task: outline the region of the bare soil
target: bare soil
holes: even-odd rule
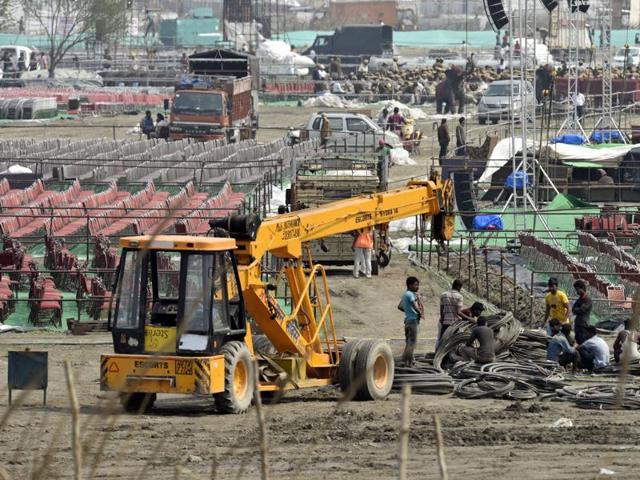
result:
[[[9,479],[46,479],[73,478],[70,405],[64,377],[64,359],[72,363],[81,410],[80,420],[83,451],[83,478],[96,479],[234,479],[259,479],[259,451],[255,410],[240,416],[217,415],[212,398],[160,397],[152,411],[144,415],[123,414],[112,395],[99,390],[99,354],[112,351],[109,334],[94,334],[82,337],[36,332],[25,334],[9,333],[0,336],[0,378],[7,378],[7,351],[27,349],[49,351],[49,386],[47,406],[43,406],[40,392],[30,392],[13,411],[8,405],[8,394],[5,384],[0,389],[0,467]],[[449,479],[598,479],[601,467],[617,472],[614,478],[636,478],[640,433],[640,413],[581,410],[569,404],[528,402],[521,404],[496,400],[463,400],[450,396],[413,395],[411,399],[411,418],[409,478],[439,478],[432,415],[438,414],[442,423]],[[398,435],[400,423],[400,396],[394,393],[384,402],[337,404],[340,394],[335,387],[288,393],[280,404],[266,406],[271,479],[385,479],[398,477]],[[439,294],[447,287],[448,280],[413,268],[406,257],[398,254],[378,278],[354,280],[346,269],[332,274],[329,278],[338,333],[347,337],[388,338],[397,353],[403,345],[402,317],[396,308],[407,275],[419,276],[427,315],[419,335],[419,351],[433,350]],[[264,126],[287,126],[303,123],[309,110],[287,107],[268,107],[261,120]],[[425,169],[430,152],[424,149],[418,167],[393,169],[396,180]],[[561,417],[572,419],[573,427],[556,429],[550,426]],[[264,129],[258,138],[265,140],[281,135],[284,130]],[[10,130],[1,129],[0,136],[10,135]],[[103,136],[87,131],[84,136]],[[35,130],[28,135],[42,134],[42,130]],[[124,125],[136,123],[122,118]]]

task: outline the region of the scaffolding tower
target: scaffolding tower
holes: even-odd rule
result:
[[[613,135],[616,134],[623,143],[627,143],[627,139],[622,133],[614,117],[613,100],[613,90],[612,86],[613,78],[611,61],[614,55],[613,45],[611,39],[611,31],[613,23],[613,15],[612,0],[601,0],[600,31],[606,32],[601,55],[603,63],[602,68],[602,104],[601,115],[594,125],[593,132],[600,131],[608,132],[607,138],[610,142]]]
[[[557,132],[557,136],[567,133],[581,135],[589,144],[589,137],[586,133],[582,124],[582,120],[579,115],[578,102],[580,70],[579,65],[581,60],[580,55],[580,47],[586,45],[585,37],[585,22],[578,17],[585,15],[578,10],[571,12],[571,7],[565,8],[561,4],[558,14],[558,28],[566,28],[568,31],[568,40],[567,63],[569,69],[568,74],[567,105],[567,112],[564,120]]]
[[[527,230],[534,229],[538,220],[552,240],[557,243],[546,220],[540,210],[536,185],[539,179],[543,178],[557,194],[558,190],[536,156],[536,140],[543,132],[537,128],[535,88],[535,70],[537,62],[536,49],[536,30],[537,0],[513,0],[509,0],[509,10],[511,31],[517,30],[520,47],[520,58],[514,57],[514,34],[509,37],[509,53],[510,77],[518,83],[519,108],[514,108],[510,115],[510,126],[511,144],[510,153],[512,165],[512,188],[502,210],[503,215],[510,207],[513,215],[513,229],[518,230]],[[520,138],[521,146],[517,145],[516,138]],[[513,6],[517,2],[517,11]],[[531,83],[534,88],[528,88]],[[522,152],[518,158],[518,151]],[[518,66],[514,68],[516,61]],[[532,219],[528,218],[532,213]]]

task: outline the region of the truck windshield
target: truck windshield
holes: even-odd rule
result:
[[[142,253],[138,251],[123,251],[124,260],[123,260],[117,288],[117,294],[119,301],[117,304],[116,319],[116,326],[119,328],[135,328],[139,325],[140,307],[140,290],[142,282],[143,262],[146,266],[146,260],[141,259]]]
[[[177,113],[211,114],[222,114],[222,95],[217,93],[208,93],[204,92],[200,93],[192,92],[179,92],[181,93],[176,93],[173,105],[173,111]]]

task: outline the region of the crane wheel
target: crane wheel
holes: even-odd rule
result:
[[[391,348],[386,342],[378,340],[366,340],[357,353],[355,363],[354,378],[358,385],[355,398],[359,400],[381,400],[387,397],[391,390],[394,376],[394,360]]]
[[[276,349],[268,338],[264,335],[253,335],[252,337],[254,353],[261,353],[269,355],[273,355],[277,353]]]
[[[352,397],[356,394],[354,387],[352,387],[355,377],[355,362],[357,354],[365,341],[360,339],[352,341],[346,343],[342,349],[338,371],[339,384],[342,391],[347,392],[351,387],[353,390],[350,396]]]
[[[156,399],[156,393],[134,393],[124,392],[120,394],[120,403],[127,412],[136,413],[144,413],[151,409]]]
[[[224,356],[224,391],[215,395],[215,401],[217,409],[220,413],[238,414],[246,412],[251,404],[255,386],[255,382],[252,357],[245,343],[237,341],[232,341],[227,343],[221,348],[221,352]]]

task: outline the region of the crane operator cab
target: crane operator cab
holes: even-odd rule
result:
[[[155,401],[155,393],[192,393],[215,394],[218,407],[229,411],[240,410],[249,406],[253,392],[252,361],[251,354],[244,341],[247,330],[242,295],[233,251],[236,247],[234,239],[183,236],[124,237],[119,242],[122,249],[109,317],[115,354],[102,356],[101,389],[121,391],[123,404],[129,410],[139,410],[143,403]]]

